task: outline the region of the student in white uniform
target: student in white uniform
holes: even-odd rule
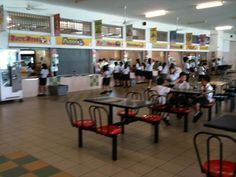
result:
[[[195,100],[195,104],[194,106],[195,112],[193,120],[194,124],[195,123],[200,119],[203,113],[200,110],[200,106],[203,105],[204,105],[214,102],[213,94],[213,90],[214,90],[210,83],[210,77],[207,75],[206,75],[202,77],[201,84],[201,89],[202,95]]]
[[[129,64],[130,63],[126,62],[123,69],[122,73],[123,77],[122,75],[123,79],[123,87],[125,88],[126,87],[130,87],[130,76],[129,78],[130,74],[130,69]]]
[[[48,69],[47,64],[43,63],[45,64],[42,64],[42,67],[40,72],[39,83],[39,92],[38,96],[46,96],[46,95],[47,87],[46,89],[47,82],[47,78],[49,74],[49,70]]]
[[[110,89],[110,84],[111,74],[109,70],[109,65],[107,64],[108,65],[104,65],[103,68],[103,76],[102,87],[104,91],[99,94],[104,94],[112,92],[111,87]]]
[[[114,77],[114,86],[116,87],[120,85],[120,65],[119,67],[118,62],[114,62],[113,79]]]
[[[141,82],[142,70],[142,66],[139,59],[136,59],[135,72],[136,79],[137,83],[140,83]]]
[[[189,62],[189,58],[187,57],[183,57],[184,64],[183,67],[183,72],[186,72],[184,73],[189,74],[190,66]]]
[[[159,95],[158,104],[163,105],[165,105],[167,102],[169,95],[167,94],[169,94],[171,90],[172,89],[166,86],[167,84],[167,80],[162,78],[158,78],[157,81],[157,86],[156,86],[150,89],[156,91],[158,94]],[[163,120],[167,126],[170,125],[169,119],[169,115],[168,113],[164,116]]]
[[[148,82],[148,88],[151,88],[153,76],[153,67],[154,63],[153,63],[151,58],[148,58],[148,60],[146,64],[146,78]]]

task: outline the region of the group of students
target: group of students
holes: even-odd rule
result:
[[[192,87],[188,81],[188,74],[184,72],[181,72],[178,79],[177,79],[173,85],[168,82],[168,79],[161,77],[157,79],[157,85],[150,89],[153,90],[157,92],[159,96],[158,104],[165,105],[166,105],[167,109],[171,107],[176,107],[188,106],[192,105],[195,112],[193,119],[193,122],[196,123],[201,117],[203,113],[202,113],[200,109],[201,105],[203,105],[214,102],[213,93],[213,88],[210,83],[210,79],[209,75],[205,75],[201,77],[201,80],[199,88],[202,94],[198,95],[194,95],[188,96],[184,94],[172,94],[171,91],[172,88],[183,89],[192,89]],[[170,125],[169,120],[169,114],[167,113],[163,119],[166,124],[166,125]]]
[[[125,88],[130,87],[131,85],[130,77],[130,73],[131,71],[135,72],[136,78],[138,79],[137,82],[141,81],[140,77],[141,78],[143,79],[143,78],[147,79],[148,83],[148,88],[151,88],[151,85],[153,77],[152,71],[153,73],[153,67],[154,63],[150,57],[146,62],[141,64],[139,59],[136,60],[136,64],[135,67],[131,68],[129,62],[114,62],[114,67],[112,71],[110,70],[109,65],[108,63],[102,66],[101,70],[95,70],[102,74],[103,78],[102,85],[103,89],[103,93],[102,91],[101,94],[105,94],[111,92],[112,92],[110,85],[110,81],[113,74],[114,82],[114,86],[117,87],[121,86]]]

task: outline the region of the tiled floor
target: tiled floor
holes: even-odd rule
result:
[[[77,148],[77,130],[71,127],[65,112],[64,106],[65,100],[71,100],[80,101],[83,105],[84,109],[87,110],[89,104],[81,101],[86,97],[99,95],[100,90],[95,90],[83,92],[71,93],[67,96],[55,97],[51,96],[31,98],[25,99],[23,103],[16,102],[10,103],[5,103],[0,105],[0,156],[9,154],[13,152],[22,151],[33,156],[41,162],[39,166],[45,163],[58,170],[65,171],[64,177],[68,174],[73,176],[90,177],[171,177],[198,177],[203,176],[200,172],[196,159],[192,139],[194,134],[200,130],[204,130],[218,132],[222,131],[204,128],[203,124],[206,120],[207,112],[204,113],[204,117],[195,124],[190,121],[188,134],[183,132],[183,121],[176,119],[174,115],[171,115],[171,126],[166,127],[162,122],[160,126],[160,141],[158,145],[153,143],[152,129],[150,125],[140,122],[129,124],[126,129],[126,133],[118,137],[118,161],[111,161],[111,139],[91,132],[84,132],[84,148]],[[112,95],[122,96],[128,90],[123,88],[114,88]],[[137,85],[134,90],[141,91],[145,89],[145,85]],[[1,166],[2,162],[0,159],[0,172],[5,169]],[[234,133],[223,132],[235,137]],[[147,112],[145,108],[139,114]],[[1,173],[0,177],[6,177]]]

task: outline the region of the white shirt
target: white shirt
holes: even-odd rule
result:
[[[40,74],[40,78],[47,78],[48,74],[49,74],[49,70],[47,69],[41,69]]]
[[[206,97],[209,102],[213,102],[214,101],[213,94],[213,90],[214,90],[212,86],[210,84],[209,82],[205,87],[203,85],[201,89],[205,91],[206,92],[210,92],[206,94]]]
[[[136,70],[141,70],[142,69],[141,64],[137,63],[136,64]]]
[[[129,67],[123,69],[123,73],[124,75],[128,75],[130,71]]]
[[[161,74],[168,74],[169,70],[168,66],[167,65],[162,69]]]
[[[189,72],[190,66],[191,65],[187,62],[184,63],[183,71],[188,74]]]
[[[150,90],[158,91],[157,92],[159,95],[160,96],[158,100],[159,104],[166,104],[166,97],[169,92],[170,92],[171,88],[160,85],[158,85],[154,87]]]
[[[115,66],[113,72],[115,73],[119,73],[120,71],[120,66],[116,65],[118,66]]]
[[[198,71],[199,75],[205,75],[206,73],[206,69],[202,66],[200,66]]]
[[[109,71],[105,71],[103,74],[103,77],[106,78],[110,78],[111,76],[111,75]]]
[[[181,83],[177,82],[176,84],[175,82],[174,88],[183,89],[190,89],[190,84],[188,82],[184,81]]]
[[[147,63],[146,66],[146,71],[150,71],[148,72],[153,71],[153,67],[154,63],[152,62],[151,64]]]

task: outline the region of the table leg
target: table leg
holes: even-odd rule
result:
[[[113,124],[113,106],[110,105],[109,108],[109,117],[108,122],[109,126],[111,124]]]

